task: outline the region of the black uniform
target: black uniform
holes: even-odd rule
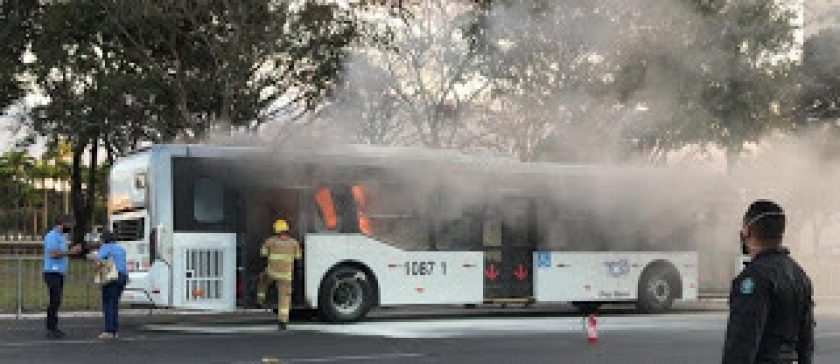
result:
[[[727,327],[723,358],[723,363],[790,363],[811,364],[814,348],[814,327],[812,287],[809,277],[795,261],[789,257],[789,251],[783,247],[760,252],[733,282],[730,297],[730,314]]]

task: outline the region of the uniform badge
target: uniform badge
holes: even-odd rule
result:
[[[740,288],[740,293],[746,295],[750,295],[754,293],[755,289],[755,283],[753,279],[749,277],[747,277],[741,281]]]

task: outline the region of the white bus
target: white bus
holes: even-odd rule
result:
[[[304,248],[304,257],[295,270],[294,308],[316,309],[328,321],[353,321],[363,318],[372,307],[397,305],[570,302],[585,310],[604,303],[635,302],[642,312],[658,312],[669,309],[674,301],[698,299],[698,253],[692,249],[642,250],[638,248],[616,250],[601,228],[584,221],[588,213],[567,210],[574,200],[588,198],[581,195],[569,196],[564,185],[583,185],[598,168],[524,163],[503,159],[484,159],[447,151],[359,146],[289,150],[193,145],[155,145],[122,158],[112,167],[109,188],[109,224],[128,254],[129,282],[122,299],[126,303],[188,309],[225,310],[255,306],[256,283],[265,264],[257,254],[275,219],[286,219]]]

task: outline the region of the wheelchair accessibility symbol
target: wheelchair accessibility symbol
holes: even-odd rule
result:
[[[550,252],[538,252],[537,255],[537,267],[540,268],[549,268],[552,266],[551,261],[551,256]]]

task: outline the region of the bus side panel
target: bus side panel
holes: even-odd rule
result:
[[[693,300],[697,298],[697,254],[689,252],[534,252],[534,262],[535,280],[534,285],[535,297],[538,302],[609,301],[632,301],[638,299],[638,284],[644,269],[652,262],[660,260],[670,263],[677,269],[683,284],[682,299]]]
[[[173,279],[172,286],[173,306],[177,308],[228,311],[235,310],[236,297],[235,292],[236,265],[235,234],[229,233],[175,233],[172,272]]]
[[[679,259],[675,260],[675,264],[680,272],[682,279],[682,294],[681,299],[687,301],[699,300],[699,276],[699,255],[696,253],[688,252],[681,256]]]
[[[311,307],[317,307],[320,283],[332,267],[341,262],[351,261],[360,263],[370,268],[379,284],[381,305],[425,304],[454,304],[481,303],[483,299],[483,252],[404,251],[362,235],[310,234],[306,238],[305,252],[306,298]]]

